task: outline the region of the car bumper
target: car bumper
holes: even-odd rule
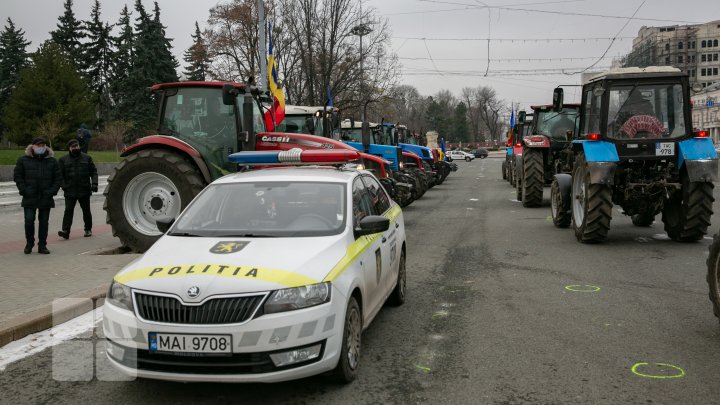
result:
[[[305,309],[261,316],[238,325],[207,325],[161,324],[142,321],[134,313],[106,303],[104,307],[103,331],[107,340],[107,355],[111,363],[120,371],[132,377],[191,382],[275,382],[297,379],[325,372],[334,369],[339,359],[347,297],[334,290],[330,303]],[[232,335],[232,354],[219,356],[201,355],[183,355],[176,353],[149,351],[148,336],[150,332],[177,334]],[[311,360],[287,366],[277,367],[270,357],[270,354],[321,344],[320,356]]]

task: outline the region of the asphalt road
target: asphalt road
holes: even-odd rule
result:
[[[649,228],[637,228],[615,208],[608,241],[599,245],[579,245],[571,230],[554,228],[549,218],[549,189],[545,188],[545,204],[542,208],[527,209],[513,199],[514,191],[500,176],[500,159],[486,159],[459,163],[460,169],[404,211],[408,235],[408,301],[402,308],[385,307],[364,335],[360,375],[352,385],[337,386],[322,376],[274,385],[181,384],[146,380],[110,382],[116,376],[100,360],[96,365],[96,377],[87,382],[64,382],[53,380],[51,349],[11,365],[0,376],[0,402],[117,403],[143,402],[194,403],[200,402],[369,404],[384,403],[527,404],[630,403],[717,403],[719,399],[720,330],[707,297],[705,260],[710,239],[684,245],[667,240],[660,221]],[[57,366],[70,370],[81,365],[70,363]],[[566,288],[583,289],[593,292],[571,292]]]

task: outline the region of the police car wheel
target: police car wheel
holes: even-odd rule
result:
[[[351,297],[347,306],[340,351],[340,358],[336,367],[333,372],[333,376],[336,381],[340,383],[350,383],[356,378],[359,361],[361,345],[362,323],[362,315],[358,304],[354,297]]]
[[[402,305],[405,301],[406,297],[406,265],[405,250],[406,249],[402,248],[401,255],[399,261],[398,274],[398,278],[395,287],[390,296],[388,301],[390,305],[398,306]]]
[[[470,157],[466,157],[465,159],[468,163],[469,162],[472,160]]]

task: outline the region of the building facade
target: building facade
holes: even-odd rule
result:
[[[639,30],[638,35],[633,41],[632,51],[627,55],[622,63],[623,67],[671,66],[676,67],[688,73],[691,83],[699,83],[704,87],[711,86],[720,82],[720,20],[703,24],[687,25],[678,25],[659,27],[648,27],[644,26]]]
[[[696,129],[709,131],[714,143],[720,142],[720,83],[715,85],[708,87],[703,91],[697,94],[692,96],[693,107],[692,112],[693,125]]]

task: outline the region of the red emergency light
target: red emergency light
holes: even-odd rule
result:
[[[700,138],[706,138],[709,136],[709,132],[704,130],[700,130],[702,131],[696,131],[694,134],[695,137]]]
[[[586,140],[594,141],[598,141],[601,140],[602,136],[601,134],[597,133],[592,133],[585,136]]]

